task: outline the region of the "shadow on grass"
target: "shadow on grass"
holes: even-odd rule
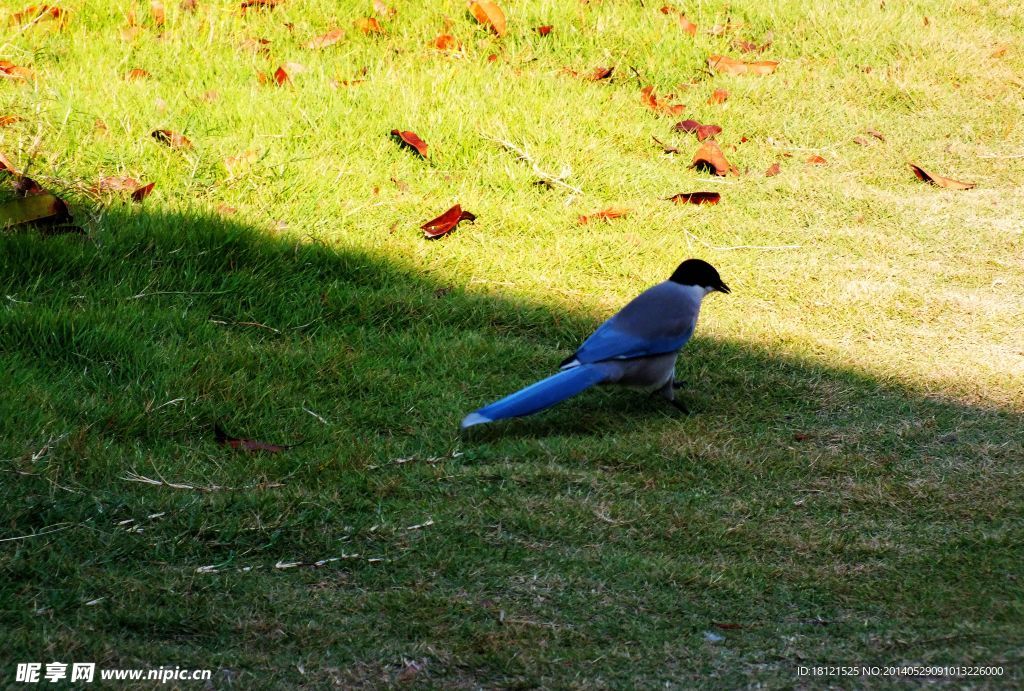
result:
[[[566,623],[613,627],[514,663],[507,653],[517,637],[481,645],[470,616],[467,631],[422,632],[392,609],[416,606],[390,599],[389,588],[432,581],[442,602],[457,590],[484,598],[502,577],[535,566],[534,548],[496,551],[491,524],[543,545],[544,562],[570,576],[598,578],[614,591],[650,588],[650,598],[669,597],[679,588],[712,592],[728,618],[828,612],[869,617],[886,637],[884,616],[918,627],[1009,621],[1020,614],[1019,588],[1006,575],[1021,562],[1020,491],[1007,488],[1024,442],[1022,413],[960,404],[845,369],[800,361],[741,343],[695,339],[680,358],[690,418],[631,391],[592,391],[542,415],[489,428],[461,441],[456,430],[462,415],[547,373],[607,315],[558,313],[541,305],[475,293],[382,256],[279,236],[216,216],[167,214],[142,207],[110,209],[101,230],[86,238],[0,235],[0,382],[0,457],[17,485],[4,481],[3,537],[27,535],[57,526],[71,526],[52,537],[4,544],[5,604],[22,625],[10,644],[31,659],[50,634],[29,613],[38,603],[67,615],[69,631],[94,632],[97,642],[75,644],[97,656],[111,640],[133,661],[169,652],[213,661],[211,650],[235,651],[231,630],[249,643],[269,641],[260,627],[239,624],[226,609],[279,584],[223,582],[220,595],[197,593],[189,606],[167,601],[154,610],[153,593],[191,583],[196,566],[331,555],[339,532],[366,530],[388,512],[410,522],[424,514],[445,517],[456,533],[413,545],[420,558],[379,577],[366,565],[350,567],[363,596],[339,593],[330,641],[345,648],[345,665],[434,639],[470,664],[478,681],[559,679],[557,657],[578,644],[580,656],[596,656],[601,638],[661,645],[676,635],[611,605],[583,604],[563,595]],[[647,526],[645,534],[622,533],[616,559],[566,556],[596,540],[591,508],[569,502],[583,472],[602,501]],[[286,481],[280,493],[172,495],[123,480],[129,470],[154,477],[239,487]],[[281,455],[232,455],[212,444],[212,426],[219,420],[234,434],[305,445]],[[296,638],[279,646],[285,658],[309,639],[297,631],[308,603],[301,588],[278,602],[252,605],[260,617],[279,617]],[[707,579],[700,564],[652,565],[640,553],[674,561],[681,551],[726,563],[726,581]],[[141,536],[112,526],[160,510],[175,516]],[[429,460],[404,474],[374,472],[399,456]],[[103,611],[80,607],[99,592],[121,603]],[[277,664],[266,650],[237,663],[257,668]],[[859,653],[871,646],[850,632],[844,652]],[[416,618],[448,618],[432,600]],[[699,617],[682,625],[700,628],[713,611],[696,604]],[[695,530],[678,534],[679,510]],[[362,535],[362,550],[376,549],[375,537]],[[264,512],[290,518],[263,522]]]

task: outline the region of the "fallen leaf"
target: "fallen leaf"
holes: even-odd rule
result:
[[[15,79],[29,79],[33,77],[33,73],[30,69],[16,65],[10,61],[4,60],[0,60],[0,77]]]
[[[198,0],[181,0],[179,7],[182,11],[187,12],[195,12],[198,8]]]
[[[172,148],[187,149],[192,149],[192,144],[189,139],[183,135],[166,129],[160,129],[152,132],[151,136],[159,142],[166,144]]]
[[[0,229],[7,229],[23,225],[36,225],[41,233],[48,235],[75,233],[85,233],[82,229],[72,224],[72,217],[64,201],[55,195],[41,190],[37,193],[25,196],[0,204]]]
[[[108,131],[108,127],[104,121],[98,118],[96,118],[94,122],[94,132],[99,136],[105,135]]]
[[[224,203],[219,203],[215,208],[217,212],[223,215],[232,215],[238,212],[237,208]]]
[[[766,170],[765,175],[767,177],[772,177],[778,175],[781,171],[781,165],[777,162],[773,164]]]
[[[469,11],[479,23],[489,27],[500,37],[504,36],[506,32],[506,19],[504,13],[496,3],[488,1],[482,0],[478,2],[471,2],[469,6]]]
[[[680,193],[666,199],[672,201],[676,204],[711,205],[715,205],[719,203],[721,197],[720,193],[714,192],[693,192],[689,193]]]
[[[683,14],[679,12],[678,18],[678,22],[683,31],[692,37],[696,35],[698,27]]]
[[[244,50],[250,50],[258,54],[269,55],[270,50],[268,46],[271,42],[270,40],[263,38],[256,38],[248,37],[241,42],[240,47]]]
[[[943,188],[957,190],[967,190],[976,187],[976,183],[968,183],[937,175],[913,163],[908,164],[916,176],[922,181],[936,185]]]
[[[253,164],[259,157],[258,152],[251,150],[247,150],[242,153],[235,156],[229,156],[225,158],[224,163],[226,169],[230,176],[234,177],[236,173]]]
[[[549,35],[553,28],[553,26],[549,25],[544,25],[536,28],[537,33],[541,36],[544,37]]]
[[[745,627],[740,624],[733,623],[711,622],[715,627],[726,630],[732,630],[741,629]]]
[[[746,53],[759,52],[763,52],[771,46],[773,39],[770,33],[764,43],[759,45],[752,42],[740,39],[734,40],[732,45],[738,50]]]
[[[114,193],[121,192],[133,192],[141,186],[141,182],[129,176],[109,176],[101,178],[93,190],[96,192],[110,192]]]
[[[410,188],[408,184],[403,181],[396,178],[392,176],[391,180],[401,192],[409,192]]]
[[[228,446],[235,449],[251,452],[263,451],[269,453],[277,453],[290,449],[293,445],[285,445],[273,444],[249,439],[237,438],[228,435],[218,423],[214,428],[215,441],[222,446]]]
[[[394,128],[391,132],[391,136],[395,138],[402,144],[416,151],[422,158],[428,158],[428,146],[418,135],[411,131],[401,131]]]
[[[377,19],[372,17],[356,19],[355,26],[365,35],[376,34],[380,34],[382,35],[386,33],[385,29],[381,26]]]
[[[696,134],[698,141],[702,141],[709,139],[722,132],[722,127],[715,125],[703,125],[694,120],[685,120],[676,124],[674,128],[678,131]]]
[[[449,34],[441,34],[433,41],[429,45],[437,50],[444,52],[458,52],[462,50],[462,44],[453,36]]]
[[[870,145],[870,142],[865,138],[861,136],[856,136],[851,140],[857,144],[865,147]]]
[[[586,79],[593,81],[598,81],[610,78],[614,71],[614,67],[596,67],[587,75]]]
[[[610,207],[603,210],[587,215],[580,215],[578,219],[579,224],[587,224],[592,221],[601,220],[608,221],[625,216],[629,213],[629,209],[618,207]]]
[[[5,127],[17,123],[21,119],[19,116],[9,115],[7,116],[0,116],[0,127]]]
[[[711,70],[731,75],[765,75],[770,74],[775,71],[779,63],[775,61],[744,62],[720,55],[711,55],[708,59],[709,66]]]
[[[726,101],[729,97],[729,93],[727,90],[719,88],[714,91],[707,101],[708,104],[720,104]]]
[[[821,156],[816,154],[810,155],[807,160],[807,163],[813,165],[827,165],[827,160]]]
[[[398,13],[395,9],[388,6],[380,0],[374,0],[372,4],[374,12],[385,17],[392,17]]]
[[[663,100],[658,100],[653,86],[646,86],[641,91],[641,102],[653,111],[667,114],[677,116],[685,110],[685,105],[679,104],[670,104],[668,101],[673,98],[673,95],[666,96]]]
[[[488,55],[487,60],[492,63],[497,61],[499,57],[495,54],[493,53]]]
[[[132,192],[131,197],[132,201],[136,202],[140,202],[151,193],[155,186],[154,181],[145,185],[142,185]]]
[[[424,232],[426,237],[430,239],[437,239],[451,232],[462,221],[474,221],[476,217],[471,213],[463,210],[458,203],[439,216],[423,224],[421,228]]]
[[[22,11],[12,14],[9,21],[10,25],[18,25],[29,22],[47,20],[56,20],[63,24],[66,20],[66,12],[57,6],[43,5],[38,6],[31,6]]]
[[[275,82],[278,86],[282,86],[291,80],[288,73],[283,66],[279,66],[274,72],[273,77]]]
[[[136,68],[129,71],[126,75],[125,79],[128,81],[134,81],[147,78],[151,76],[149,72],[143,69]]]
[[[881,141],[885,142],[886,140],[885,136],[880,132],[876,130],[870,129],[865,132],[872,136]]]
[[[316,37],[309,41],[305,47],[309,49],[320,49],[328,47],[335,44],[344,37],[344,31],[339,28],[334,28],[322,35]]]
[[[151,0],[150,7],[151,15],[156,26],[161,27],[165,24],[165,12],[163,4],[158,0]]]
[[[200,96],[201,100],[205,102],[210,103],[216,102],[219,98],[219,92],[215,90],[208,90]]]
[[[996,46],[989,58],[999,58],[1004,56],[1008,51],[1011,46],[1010,44],[1003,44]]]
[[[711,172],[716,175],[723,176],[730,174],[737,174],[738,170],[727,161],[723,153],[717,143],[713,140],[707,140],[701,146],[695,154],[691,163],[691,167],[703,172]]]

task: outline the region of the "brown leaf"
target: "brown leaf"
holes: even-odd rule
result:
[[[479,23],[489,27],[500,37],[506,35],[506,19],[504,13],[496,3],[484,0],[476,2],[471,2],[469,6],[469,11]]]
[[[151,193],[156,184],[152,182],[145,185],[142,185],[132,192],[131,197],[132,201],[137,202],[141,202]]]
[[[128,81],[134,81],[144,79],[150,77],[151,75],[149,72],[143,69],[136,68],[131,70],[126,74],[125,79]]]
[[[744,62],[720,55],[711,55],[708,59],[709,66],[711,70],[731,75],[765,75],[770,74],[775,71],[779,63],[775,61]]]
[[[596,67],[587,75],[586,79],[593,81],[598,81],[609,78],[611,77],[614,71],[614,67]]]
[[[676,204],[715,205],[719,203],[721,197],[720,193],[714,192],[693,192],[689,193],[683,193],[677,194],[667,199],[668,201],[672,201]]]
[[[250,50],[259,54],[269,55],[270,50],[268,46],[271,42],[270,40],[263,38],[254,38],[250,37],[243,40],[239,46],[244,50]]]
[[[290,81],[290,78],[288,73],[283,66],[279,66],[273,74],[274,81],[278,86],[282,86]]]
[[[821,156],[816,154],[810,155],[807,160],[807,163],[813,165],[827,165],[827,160]]]
[[[709,139],[722,132],[722,128],[716,125],[703,125],[695,120],[685,120],[676,124],[674,128],[678,131],[696,134],[698,141],[702,141]]]
[[[720,104],[726,101],[729,97],[729,93],[727,90],[719,88],[714,91],[707,101],[708,104]]]
[[[20,12],[17,12],[11,15],[9,24],[16,25],[35,21],[52,20],[57,20],[63,25],[67,20],[67,12],[56,6],[44,5],[38,6],[31,6]]]
[[[163,4],[158,0],[152,0],[150,4],[150,10],[155,26],[162,27],[165,23],[165,10]]]
[[[766,170],[765,175],[767,177],[772,177],[778,175],[781,171],[781,165],[777,162],[773,164]]]
[[[870,129],[865,132],[870,135],[883,142],[887,141],[886,140],[885,136],[880,132],[876,130]]]
[[[554,26],[551,25],[544,25],[536,28],[537,33],[541,36],[544,37],[548,36],[551,32]]]
[[[385,17],[392,17],[398,13],[395,9],[388,6],[380,0],[374,0],[372,4],[374,12]]]
[[[861,136],[856,136],[851,140],[858,145],[866,147],[870,145],[870,142],[865,138]]]
[[[365,35],[376,34],[382,35],[386,33],[385,29],[380,24],[376,18],[371,17],[357,19],[355,22],[355,26]]]
[[[344,31],[339,28],[334,28],[324,34],[316,37],[309,41],[305,47],[309,49],[320,49],[328,47],[335,44],[344,37]]]
[[[610,207],[603,210],[587,215],[580,215],[577,221],[581,224],[586,224],[592,221],[601,220],[608,221],[625,216],[629,213],[629,209],[618,207]]]
[[[677,116],[685,110],[685,105],[668,103],[674,96],[670,95],[659,101],[654,90],[654,86],[646,86],[641,91],[641,102],[653,111],[670,115]]]
[[[109,176],[100,179],[98,183],[94,188],[94,192],[109,192],[113,193],[122,192],[133,192],[141,186],[141,182],[129,176]]]
[[[463,210],[458,203],[439,216],[425,223],[421,227],[428,239],[437,239],[451,232],[462,221],[474,221],[476,217],[471,213]]]
[[[698,27],[683,14],[679,12],[678,19],[679,24],[683,31],[692,37],[696,35]]]
[[[720,629],[729,630],[741,629],[745,627],[740,624],[733,623],[711,622],[714,626]]]
[[[943,188],[957,190],[968,190],[976,187],[976,183],[968,183],[937,175],[923,168],[912,163],[908,163],[915,175],[922,181],[936,185]]]
[[[442,52],[458,52],[462,50],[462,44],[453,36],[449,34],[441,34],[428,45]]]
[[[179,7],[182,11],[187,12],[195,12],[198,8],[198,0],[181,0]]]
[[[759,52],[763,52],[771,46],[773,39],[770,32],[764,44],[759,45],[752,42],[740,39],[733,40],[733,45],[736,49],[746,53]]]
[[[707,140],[701,146],[695,154],[691,163],[691,167],[703,172],[711,172],[716,175],[723,176],[730,174],[737,174],[738,170],[727,161],[723,153],[717,143],[713,140]]]
[[[232,215],[238,212],[237,207],[232,206],[225,203],[219,203],[215,208],[217,212],[223,215]]]
[[[401,131],[394,128],[391,132],[391,136],[396,139],[402,144],[416,151],[422,158],[428,158],[428,146],[418,135],[411,131]]]
[[[30,69],[16,65],[10,61],[4,60],[0,60],[0,77],[15,79],[22,79],[26,80],[32,78],[34,75]]]
[[[256,452],[260,451],[270,453],[278,453],[290,449],[293,445],[285,445],[273,444],[249,439],[237,438],[228,435],[218,423],[214,428],[215,440],[219,445],[249,452]]]
[[[152,131],[151,136],[159,142],[166,144],[172,148],[185,149],[192,149],[192,144],[188,138],[179,133],[164,129]]]
[[[21,119],[19,116],[11,115],[6,116],[0,116],[0,127],[5,127],[17,123]]]
[[[1011,46],[1010,44],[1002,44],[996,46],[992,53],[990,54],[990,58],[994,58],[992,59],[1003,57],[1008,51]]]

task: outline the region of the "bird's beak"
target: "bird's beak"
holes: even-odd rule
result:
[[[714,290],[727,294],[731,292],[730,288],[723,282]]]

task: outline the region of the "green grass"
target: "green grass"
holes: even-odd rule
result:
[[[67,27],[4,28],[0,56],[36,72],[31,82],[0,81],[0,111],[22,119],[0,130],[0,152],[71,203],[86,237],[0,233],[0,634],[2,679],[13,684],[15,661],[96,661],[102,668],[172,665],[214,669],[215,687],[376,687],[407,682],[426,687],[794,687],[821,683],[796,676],[798,664],[1003,664],[1003,679],[953,681],[952,686],[1014,686],[1024,675],[1024,251],[1023,10],[1003,1],[700,3],[684,7],[701,31],[691,40],[652,3],[504,0],[510,33],[500,40],[478,27],[458,3],[397,1],[386,37],[364,37],[351,24],[370,4],[288,0],[277,10],[240,17],[236,2],[201,1],[196,15],[167,2],[167,25],[159,32],[137,2],[142,33],[125,42],[123,9],[99,0],[66,0]],[[551,371],[598,323],[689,255],[713,262],[734,293],[707,300],[697,336],[679,360],[689,418],[632,391],[592,391],[541,415],[458,436],[462,415]],[[676,92],[689,117],[723,126],[720,142],[743,176],[713,181],[651,144],[652,134],[689,152],[697,143],[642,106],[632,67],[661,93]],[[773,31],[777,74],[749,79],[706,74],[708,53],[739,54],[706,29],[730,20],[753,42]],[[94,198],[88,190],[101,176],[128,173],[157,186],[141,206]],[[441,241],[426,242],[417,226],[458,202],[479,217]],[[234,453],[214,444],[215,422],[237,435],[300,446],[279,455]],[[509,139],[583,194],[536,186],[533,170],[490,139]],[[907,160],[979,186],[967,192],[940,191],[913,178]],[[291,60],[307,67],[287,88],[260,85],[255,76]],[[396,146],[386,133],[411,128],[431,145],[429,163]],[[448,58],[426,47],[448,18],[466,55]],[[673,207],[664,197],[697,189],[723,193],[717,207]],[[148,136],[159,127],[186,133],[196,149],[174,152]],[[630,208],[627,218],[579,226],[577,216],[611,206]],[[588,83],[559,72],[615,65],[611,83]],[[336,24],[348,34],[323,52],[301,47]],[[203,491],[130,482],[131,474],[221,490]],[[238,48],[246,36],[270,38],[271,58]],[[250,149],[259,160],[230,176],[223,161]],[[275,568],[275,564],[347,556],[319,567]],[[851,141],[870,127],[886,135],[864,147]],[[331,80],[357,78],[365,67],[365,83],[333,90]],[[716,87],[730,90],[724,105],[704,103]],[[153,76],[130,83],[122,77],[136,67]],[[814,152],[829,165],[803,163]]]

